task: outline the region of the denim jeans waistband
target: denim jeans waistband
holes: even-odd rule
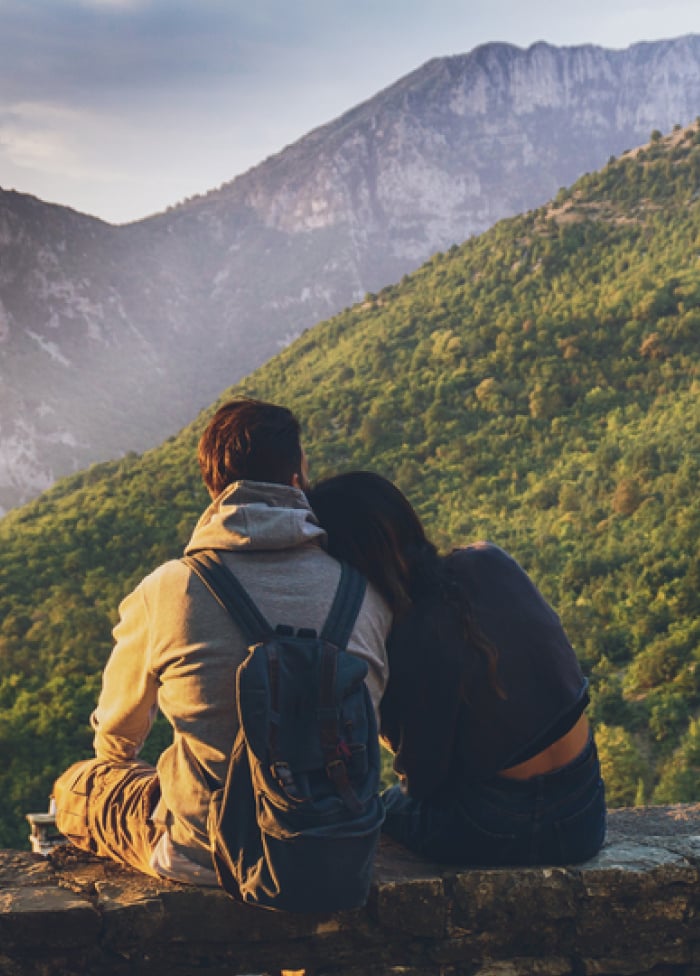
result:
[[[519,794],[527,794],[536,789],[549,788],[558,789],[565,786],[569,780],[578,779],[585,776],[588,770],[598,772],[599,765],[597,751],[593,735],[590,734],[587,742],[582,751],[566,765],[547,773],[534,776],[528,779],[522,780],[497,775],[484,782],[489,786],[507,793]]]

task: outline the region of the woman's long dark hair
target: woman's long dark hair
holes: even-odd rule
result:
[[[457,612],[465,641],[476,648],[486,666],[491,685],[499,695],[503,695],[497,676],[497,651],[479,630],[473,621],[468,595],[440,558],[435,547],[427,538],[420,519],[407,499],[393,483],[373,472],[354,471],[324,479],[307,491],[309,501],[320,523],[327,533],[329,554],[352,565],[363,573],[383,596],[397,620],[420,598],[432,596],[442,600]]]

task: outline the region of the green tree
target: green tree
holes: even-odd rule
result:
[[[659,782],[653,794],[654,803],[693,802],[700,800],[700,719],[693,719],[689,724],[688,730],[674,754],[663,766]]]
[[[596,735],[603,779],[605,784],[607,802],[610,807],[633,806],[639,793],[639,783],[644,780],[647,768],[641,754],[630,733],[622,727],[599,724],[596,730]]]

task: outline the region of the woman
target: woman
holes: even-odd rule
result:
[[[309,492],[309,500],[329,538],[330,553],[357,566],[381,592],[395,614],[388,644],[390,680],[381,708],[381,733],[395,754],[395,769],[403,782],[385,791],[386,832],[421,855],[444,862],[480,865],[578,863],[591,857],[602,847],[605,831],[605,801],[596,748],[584,711],[588,702],[588,685],[558,618],[521,567],[499,547],[482,542],[439,557],[409,502],[391,482],[371,472],[353,472],[323,480]]]

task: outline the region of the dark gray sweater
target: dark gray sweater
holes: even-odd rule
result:
[[[492,686],[484,656],[466,639],[458,610],[435,594],[422,597],[393,627],[388,643],[390,679],[381,707],[382,732],[396,754],[396,769],[404,776],[411,796],[425,797],[448,783],[461,783],[489,777],[538,753],[568,731],[588,704],[588,685],[559,619],[522,568],[503,550],[486,542],[456,550],[441,561],[441,569],[451,576],[467,598],[473,623],[498,651],[498,682],[506,697],[501,697]]]

